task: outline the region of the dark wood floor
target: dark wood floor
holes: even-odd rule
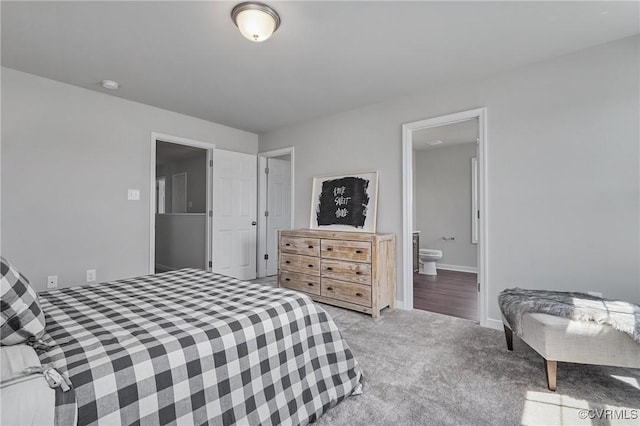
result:
[[[414,308],[477,321],[478,317],[477,308],[477,274],[462,272],[442,270],[437,270],[438,276],[431,276],[414,273]]]

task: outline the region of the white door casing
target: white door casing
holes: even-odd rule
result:
[[[214,144],[155,132],[151,132],[150,160],[150,179],[151,177],[150,198],[149,261],[148,269],[150,274],[155,274],[155,236],[157,199],[156,186],[156,146],[157,142],[164,142],[201,148],[207,150],[207,164],[211,164],[213,160]],[[212,218],[209,216],[206,221],[206,260],[205,269],[211,271],[210,266],[212,262]],[[211,211],[213,186],[212,183],[212,167],[207,167],[206,179],[207,183],[206,196],[206,206],[207,211]]]
[[[282,226],[283,229],[292,229],[294,226],[294,217],[295,195],[294,191],[295,173],[295,151],[294,147],[287,147],[258,153],[258,185],[259,189],[258,206],[258,249],[256,254],[258,263],[257,273],[259,278],[267,276],[267,261],[264,256],[269,254],[270,250],[267,239],[267,217],[265,213],[268,209],[268,204],[267,195],[268,189],[267,174],[263,173],[267,166],[267,161],[275,158],[290,161],[290,177],[288,186],[290,189],[288,196],[289,214],[290,222],[286,225]],[[277,257],[277,248],[273,255]],[[275,234],[277,238],[277,230]],[[268,258],[271,259],[271,254]]]
[[[488,265],[488,241],[490,237],[488,230],[488,217],[489,213],[487,203],[488,186],[487,181],[487,110],[485,107],[403,124],[402,129],[403,175],[403,234],[401,240],[402,244],[403,260],[402,274],[403,278],[402,286],[403,290],[404,308],[409,310],[413,309],[413,267],[412,256],[405,255],[412,252],[413,210],[413,132],[429,128],[477,118],[479,126],[477,160],[478,186],[478,268],[478,314],[480,325],[486,327],[497,327],[502,324],[492,324],[487,316],[488,310],[488,304],[487,295],[489,270]]]
[[[271,276],[277,274],[278,252],[278,230],[283,229],[289,229],[291,225],[291,161],[274,158],[267,158],[267,206],[266,227],[267,249],[268,258],[266,261],[266,275]]]
[[[256,237],[257,159],[255,155],[216,149],[214,153],[214,161],[213,172],[214,180],[213,229],[213,271],[222,274],[244,280],[256,279]]]

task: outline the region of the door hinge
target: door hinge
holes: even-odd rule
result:
[[[268,254],[264,254],[264,260],[268,260],[269,259],[269,255]]]
[[[477,214],[477,218],[480,219],[480,212],[478,209]]]
[[[209,162],[209,166],[212,167],[213,167],[213,160],[210,160]]]
[[[211,210],[208,211],[208,216],[211,217],[213,217],[213,211]]]
[[[267,217],[269,216],[269,211],[265,211],[264,216]]]
[[[269,169],[267,166],[265,169],[265,174],[269,174]]]
[[[477,291],[480,292],[480,282],[478,282],[477,285]]]
[[[209,261],[208,264],[211,269],[212,266],[212,261]]]

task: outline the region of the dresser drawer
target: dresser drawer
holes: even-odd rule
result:
[[[321,241],[321,256],[324,258],[336,259],[371,263],[371,242],[350,241],[323,239]]]
[[[311,294],[320,295],[320,277],[292,272],[281,271],[279,275],[279,286],[308,293]]]
[[[279,268],[283,271],[295,272],[318,276],[320,275],[320,259],[316,257],[306,256],[293,254],[281,253],[280,257]]]
[[[336,260],[331,260],[323,259],[321,262],[321,276],[324,277],[357,283],[367,285],[371,285],[371,265],[367,263],[351,262]]]
[[[371,307],[371,286],[345,282],[325,278],[321,278],[321,296],[340,300],[364,306]]]
[[[284,236],[280,238],[280,251],[286,253],[290,253],[311,256],[320,256],[320,239],[296,237],[286,237]]]

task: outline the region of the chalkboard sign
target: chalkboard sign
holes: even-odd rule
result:
[[[314,178],[312,194],[312,203],[310,225],[310,229],[321,229],[368,232],[375,232],[377,200],[377,171],[345,175],[318,177]]]

